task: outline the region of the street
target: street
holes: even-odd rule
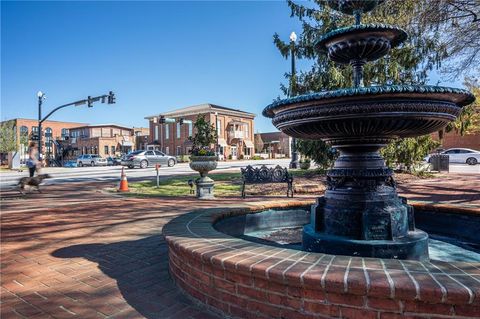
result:
[[[46,180],[44,184],[54,184],[76,182],[103,182],[109,182],[119,180],[121,172],[121,166],[108,166],[104,167],[86,167],[66,168],[54,167],[42,169],[41,173],[47,173],[51,175],[51,178]],[[264,165],[271,166],[279,165],[283,167],[287,167],[291,159],[270,159],[268,160],[249,160],[237,161],[219,162],[216,171],[227,171],[238,170],[242,167],[246,167],[247,165],[258,166]],[[19,179],[28,175],[28,169],[21,172],[4,172],[0,173],[0,189],[7,189],[15,186]],[[172,167],[161,167],[158,174],[162,177],[176,175],[183,175],[196,174],[196,172],[190,169],[188,163],[180,163]],[[145,169],[125,169],[128,179],[134,181],[149,178],[153,178],[157,175],[154,167],[150,167]],[[480,175],[480,165],[450,164],[450,173],[471,174],[476,174]]]
[[[87,181],[86,182],[102,181],[109,182],[119,180],[122,166],[107,166],[105,167],[83,167],[69,168],[59,167],[43,168],[40,172],[49,174],[52,178],[45,180],[44,184],[54,184]],[[247,160],[239,161],[219,162],[216,171],[233,170],[239,171],[241,167],[246,167],[247,165],[258,166],[264,165],[271,166],[279,165],[283,167],[287,167],[291,159],[271,159],[269,160]],[[28,170],[26,169],[22,172],[4,172],[0,173],[0,189],[7,189],[15,186],[20,178],[28,175]],[[161,167],[158,174],[163,177],[174,175],[180,175],[199,174],[191,169],[188,163],[180,163],[172,167]],[[129,180],[137,180],[149,178],[153,178],[157,175],[154,167],[150,167],[145,169],[129,169],[125,167],[125,171]]]

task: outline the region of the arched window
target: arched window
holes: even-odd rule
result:
[[[26,126],[21,126],[20,129],[20,134],[22,135],[26,135],[24,136],[28,135],[28,127]]]

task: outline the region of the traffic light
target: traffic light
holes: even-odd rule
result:
[[[112,104],[116,103],[116,98],[113,92],[111,91],[110,90],[108,97],[108,104]]]
[[[184,118],[180,118],[179,123],[181,125],[185,124],[184,123]]]
[[[87,101],[87,105],[88,107],[92,107],[93,105],[92,106],[93,101],[91,97],[92,96],[88,96]]]

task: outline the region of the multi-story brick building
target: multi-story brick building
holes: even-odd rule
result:
[[[87,125],[84,123],[67,122],[46,120],[42,124],[42,149],[43,153],[47,159],[53,157],[56,153],[57,141],[68,140],[71,128]],[[13,126],[16,131],[17,141],[27,140],[27,144],[32,140],[38,143],[38,120],[21,118],[17,118],[0,123],[9,122],[13,122]],[[19,149],[21,160],[22,162],[24,159],[26,150],[28,145],[19,145]]]
[[[200,104],[154,115],[145,117],[149,122],[151,143],[159,146],[162,151],[170,155],[189,155],[192,145],[188,138],[195,133],[192,123],[180,124],[180,119],[188,120],[195,122],[199,115],[205,115],[207,120],[217,128],[218,136],[218,141],[217,145],[212,145],[212,149],[216,147],[220,157],[226,159],[231,159],[250,158],[254,153],[254,146],[253,142],[254,134],[254,122],[255,114],[239,110],[212,104]],[[159,123],[159,118],[162,116],[169,119],[174,119],[176,123]]]
[[[263,143],[263,147],[262,148],[261,153],[267,153],[270,158],[276,158],[291,157],[291,148],[292,138],[286,134],[282,132],[270,132],[266,133],[258,133],[254,135],[259,135]]]
[[[74,128],[70,130],[70,142],[72,153],[69,155],[77,156],[83,154],[98,154],[103,157],[116,156],[136,150],[136,138],[134,129],[127,127],[114,124],[101,124],[99,125],[88,125]]]

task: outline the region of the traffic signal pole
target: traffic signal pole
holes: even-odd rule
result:
[[[106,95],[102,95],[95,97],[90,96],[86,99],[81,100],[66,104],[60,106],[54,109],[50,112],[44,117],[42,119],[42,102],[44,98],[43,95],[38,97],[38,130],[39,128],[38,135],[38,146],[39,160],[42,160],[42,123],[49,118],[52,114],[61,109],[70,106],[79,106],[85,104],[89,107],[93,107],[93,103],[101,100],[104,104],[106,99],[108,104],[116,104],[116,98],[113,92],[111,91]]]

